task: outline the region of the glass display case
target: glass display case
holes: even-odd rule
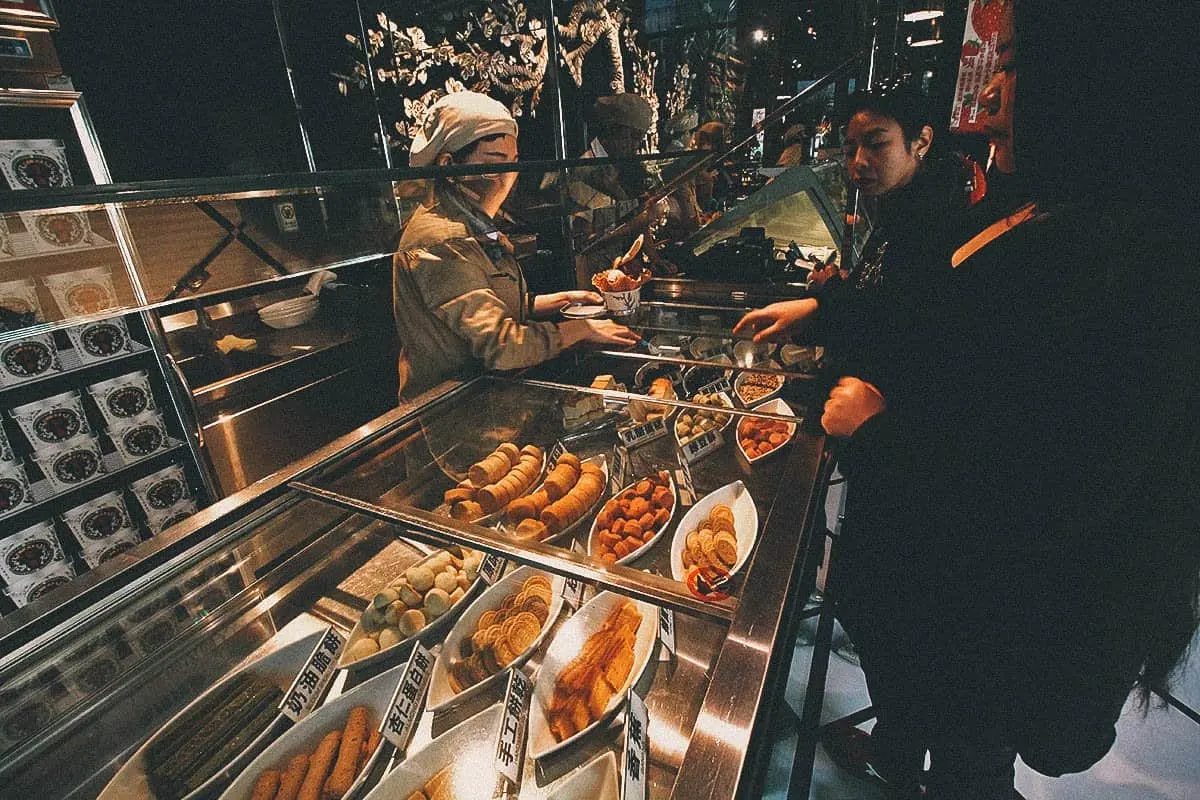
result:
[[[409,795],[442,773],[454,752],[475,777],[467,796],[614,796],[629,780],[655,798],[753,796],[764,776],[756,732],[769,726],[787,669],[785,654],[802,600],[799,577],[810,572],[809,530],[821,501],[828,458],[810,411],[819,407],[818,351],[751,347],[730,332],[745,308],[647,302],[628,321],[643,339],[634,351],[573,351],[521,373],[480,376],[407,401],[256,481],[28,607],[0,618],[0,782],[22,795],[88,797],[249,796],[261,773],[284,772],[299,753],[326,763],[320,741],[335,728],[362,748],[345,756],[354,797]],[[240,274],[245,284],[189,287],[182,297],[145,303],[194,403],[218,417],[266,401],[264,376],[322,360],[359,357],[364,329],[353,316],[323,308],[313,324],[262,336],[246,323],[273,301],[298,297],[310,274],[332,266],[338,281],[391,260],[360,250],[286,263],[288,276]],[[545,231],[526,261],[545,284],[570,285],[569,228],[552,216],[530,219],[529,230]],[[258,353],[216,355],[210,345],[227,337],[260,339]],[[401,180],[389,188],[397,220],[406,219],[417,193]],[[117,217],[159,204],[143,186]],[[77,200],[107,216],[118,193]],[[246,453],[284,443],[287,430],[265,433]],[[540,186],[547,169],[524,170],[519,186]],[[192,210],[198,197],[221,198],[216,190],[167,201]],[[334,373],[330,388],[354,392],[353,382]],[[293,192],[250,187],[240,194]]]

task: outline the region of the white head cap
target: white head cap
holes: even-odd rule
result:
[[[432,165],[440,153],[454,153],[482,138],[496,134],[509,134],[515,137],[518,132],[517,123],[504,105],[486,95],[469,91],[451,92],[430,107],[421,129],[412,142],[409,160],[410,166],[416,167]]]

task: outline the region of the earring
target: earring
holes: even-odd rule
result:
[[[918,151],[916,155],[918,162],[923,161],[925,154],[924,152]]]

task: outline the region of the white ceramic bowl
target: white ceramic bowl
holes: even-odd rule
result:
[[[729,506],[733,513],[735,533],[737,540],[737,560],[729,571],[730,577],[743,568],[751,553],[757,538],[758,518],[756,506],[743,482],[739,480],[724,486],[708,494],[696,503],[681,520],[672,541],[670,556],[672,575],[676,581],[685,582],[687,575],[682,559],[687,535],[700,527],[717,504]]]
[[[658,635],[658,608],[635,600],[642,617],[634,643],[633,666],[624,684],[612,695],[602,715],[582,730],[560,742],[556,742],[545,715],[553,696],[557,679],[563,670],[580,652],[591,635],[599,631],[610,613],[625,598],[610,592],[601,592],[558,628],[548,649],[535,681],[529,720],[528,748],[532,758],[540,759],[571,746],[614,715],[623,705],[629,688],[637,684],[652,662],[651,658]]]
[[[794,411],[782,399],[776,398],[755,406],[750,410],[785,416],[795,417]],[[797,424],[789,424],[787,434],[788,438],[786,442],[766,453],[752,458],[748,456],[742,445],[740,435],[736,435],[738,449],[751,465],[763,459],[773,455],[785,447],[795,435],[797,428]],[[748,418],[743,416],[738,419],[739,434],[741,424]]]
[[[438,712],[476,696],[502,679],[509,667],[521,667],[542,644],[561,612],[563,601],[561,594],[563,583],[562,577],[546,575],[530,567],[522,567],[510,572],[490,587],[468,608],[445,640],[435,663],[431,677],[427,706],[430,711]],[[462,641],[476,631],[480,619],[485,612],[497,609],[507,596],[519,591],[524,581],[534,575],[543,575],[551,580],[552,596],[547,619],[534,643],[505,669],[457,693],[452,688],[449,678],[449,664],[452,657],[459,653]]]
[[[735,378],[733,386],[736,398],[744,407],[752,407],[766,402],[778,396],[782,389],[785,382],[784,376],[770,373],[756,373],[742,372]],[[752,375],[761,375],[769,378],[777,383],[776,388],[758,397],[750,398],[744,397],[742,387]],[[778,364],[772,361],[764,366],[771,369],[781,369]]]
[[[639,558],[650,550],[665,534],[667,530],[671,525],[679,505],[678,490],[672,475],[668,471],[668,480],[673,499],[669,517],[658,529],[653,537],[638,548],[622,558],[617,559],[615,563],[619,565],[627,564]],[[592,522],[587,542],[587,550],[589,555],[599,557],[599,539],[598,512]],[[622,489],[605,503],[613,502],[620,493],[633,486],[644,478],[638,478]]]

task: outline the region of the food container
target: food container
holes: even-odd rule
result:
[[[685,445],[702,435],[714,430],[723,431],[731,424],[733,417],[732,410],[734,406],[731,398],[724,391],[705,396],[693,395],[688,401],[706,406],[707,415],[700,409],[682,408],[672,424],[677,443],[681,446]],[[731,413],[724,413],[719,409],[729,409]],[[701,416],[708,418],[701,422]],[[719,421],[723,415],[724,421]]]
[[[80,394],[76,389],[58,395],[12,408],[11,414],[37,452],[64,443],[79,435],[91,433],[82,405]]]
[[[511,571],[481,594],[465,611],[444,642],[432,672],[427,703],[429,711],[438,712],[462,703],[483,693],[503,679],[508,668],[520,668],[541,646],[560,614],[563,604],[562,591],[563,581],[562,577],[545,575],[530,567],[522,567]],[[457,692],[451,681],[451,661],[461,655],[464,642],[468,642],[479,629],[485,613],[494,616],[506,598],[519,593],[527,580],[534,575],[541,575],[549,580],[551,596],[546,620],[535,640],[509,663],[484,679]]]
[[[148,516],[160,516],[183,500],[188,499],[191,495],[185,474],[181,466],[177,464],[172,464],[131,483],[129,488]]]
[[[472,600],[483,589],[483,580],[476,574],[483,555],[473,551],[463,551],[461,572],[465,573],[468,583],[458,599],[437,584],[437,576],[453,563],[450,551],[440,550],[410,566],[388,586],[382,587],[373,599],[367,604],[351,632],[339,660],[338,668],[361,669],[390,659],[394,660],[406,656],[415,641],[431,643],[440,641]],[[428,595],[439,590],[451,597],[449,605],[430,619],[429,614],[434,608],[429,602]],[[419,627],[415,618],[405,619],[406,611],[418,611],[421,615]],[[420,600],[396,587],[408,585]],[[366,640],[374,640],[373,646]],[[405,607],[402,611],[397,602]],[[386,618],[390,611],[392,619]]]
[[[774,352],[775,344],[768,342],[755,342],[748,340],[740,340],[733,347],[734,361],[740,367],[752,367],[767,361]]]
[[[607,457],[603,454],[598,454],[582,461],[583,464],[593,464],[601,468],[604,476],[605,487],[595,502],[583,512],[584,513],[560,531],[546,536],[542,541],[551,542],[562,540],[570,536],[587,520],[592,518],[597,508],[604,500],[607,493],[608,472]],[[512,524],[505,520],[498,526],[501,532],[518,539],[529,539],[517,533],[517,525]],[[543,481],[533,491],[534,493],[546,487]]]
[[[391,800],[409,798],[424,788],[431,779],[446,770],[449,787],[443,796],[457,800],[492,800],[498,776],[495,767],[495,749],[502,718],[501,704],[494,704],[478,714],[460,723],[402,761],[365,796],[362,800]]]
[[[155,408],[155,404],[148,377],[148,373],[143,370],[96,383],[89,386],[88,390],[100,408],[108,424],[117,424]]]
[[[166,742],[174,727],[184,726],[197,736],[208,719],[191,720],[192,712],[219,698],[240,679],[247,677],[257,678],[286,692],[325,634],[323,630],[304,637],[237,669],[188,705],[151,736],[124,764],[100,794],[98,800],[153,800],[156,796],[151,787],[148,773],[152,752]],[[187,797],[212,797],[222,785],[236,775],[290,725],[286,718],[277,714],[272,722],[226,763],[218,767],[208,779]]]
[[[746,459],[752,465],[778,451],[791,440],[797,429],[797,424],[786,424],[786,429],[780,433],[786,440],[767,451],[751,455],[747,450],[743,435],[746,426],[752,424],[749,417],[742,417],[738,423],[738,449]],[[756,406],[751,410],[760,412],[792,417],[796,415],[783,399],[777,398]]]
[[[736,377],[734,383],[734,390],[740,402],[747,408],[765,402],[778,396],[784,384],[784,376],[770,373],[750,372],[743,372]],[[773,362],[768,362],[766,368],[779,369],[779,365]]]
[[[115,288],[112,282],[110,269],[104,267],[90,268],[46,276],[42,279],[54,298],[63,318],[68,318],[97,313],[117,307],[118,303]]]
[[[671,473],[665,472],[669,493],[669,508],[666,508],[666,519],[660,522],[654,522],[652,528],[654,532],[650,539],[644,539],[645,531],[640,531],[644,542],[635,549],[623,556],[617,555],[612,563],[622,565],[634,561],[644,555],[663,537],[670,526],[679,503],[677,489]],[[641,478],[631,483],[607,501],[601,512],[593,520],[588,537],[588,554],[603,559],[600,535],[603,531],[601,524],[603,515],[611,508],[617,508],[625,496],[641,495],[637,488],[648,478]],[[658,516],[663,504],[653,501],[654,490],[652,487],[650,498],[640,497],[647,501],[648,513]],[[622,535],[614,529],[613,534]]]
[[[126,464],[132,464],[153,454],[169,446],[170,442],[162,416],[156,412],[147,412],[111,426],[106,431]]]
[[[535,681],[529,717],[528,749],[532,758],[541,759],[568,748],[616,714],[623,704],[630,687],[638,684],[653,662],[652,655],[658,636],[658,607],[630,600],[642,616],[633,641],[632,665],[627,676],[612,694],[600,715],[579,731],[557,742],[551,730],[548,715],[560,675],[581,654],[591,636],[599,631],[619,604],[626,602],[625,597],[609,592],[600,592],[558,628],[542,662]]]
[[[101,361],[133,351],[133,345],[125,321],[121,316],[110,319],[91,322],[65,329],[71,341],[75,352],[84,364]]]
[[[11,281],[0,282],[0,307],[6,314],[0,317],[0,331],[17,330],[30,326],[41,320],[42,314],[34,281],[30,279],[20,279]]]
[[[722,505],[729,507],[733,513],[735,534],[737,541],[737,557],[735,562],[728,570],[727,578],[742,569],[749,558],[757,538],[758,526],[757,508],[752,497],[741,480],[723,486],[704,496],[684,515],[676,529],[671,545],[670,558],[672,575],[676,581],[687,582],[689,570],[685,569],[682,556],[687,544],[687,536],[700,528],[707,519],[715,506]]]
[[[51,446],[35,454],[34,458],[43,473],[57,492],[66,491],[107,471],[97,438],[93,435],[81,435],[63,444]]]
[[[276,329],[284,329],[298,326],[309,322],[316,314],[319,308],[318,297],[311,295],[306,295],[302,297],[283,301],[269,305],[259,310],[258,314],[261,321],[269,327]]]
[[[601,291],[607,312],[612,316],[621,317],[628,316],[636,313],[640,306],[640,287],[631,290],[614,292],[606,291]]]
[[[88,543],[102,543],[108,538],[128,531],[136,534],[136,529],[131,520],[122,491],[113,491],[67,511],[60,518],[81,545]]]
[[[597,757],[575,772],[549,788],[545,796],[551,800],[620,800],[620,781],[616,755],[610,750]]]
[[[36,502],[31,490],[30,484],[23,465],[18,461],[0,462],[0,518],[20,511]]]
[[[59,562],[43,570],[34,579],[23,581],[14,581],[7,586],[4,591],[18,607],[23,607],[33,602],[52,590],[69,583],[75,576],[74,572],[66,562]]]
[[[805,346],[790,344],[780,347],[779,357],[785,366],[804,371],[811,371],[816,369],[824,354],[824,348],[820,346]]]
[[[701,361],[712,361],[721,355],[728,359],[727,344],[723,339],[706,336],[701,336],[693,339],[689,345],[689,352],[692,358]]]
[[[197,504],[192,500],[180,502],[161,512],[147,515],[147,525],[151,536],[157,535],[195,514],[197,510]]]
[[[17,533],[0,540],[0,576],[7,584],[25,583],[33,581],[56,565],[66,564],[65,555],[53,526],[47,522],[40,522]]]
[[[62,370],[53,336],[49,332],[26,337],[19,340],[0,344],[0,385],[11,385],[38,378]]]
[[[399,665],[362,683],[351,690],[326,703],[276,738],[244,769],[221,796],[219,800],[251,800],[256,782],[264,771],[274,768],[282,774],[292,759],[299,755],[312,756],[326,735],[335,730],[343,730],[351,711],[358,706],[368,708],[368,731],[377,730],[390,711],[389,705],[404,671],[404,665]],[[388,740],[381,738],[379,743],[356,774],[345,797],[355,797],[377,766],[382,769],[382,761],[395,750]]]

